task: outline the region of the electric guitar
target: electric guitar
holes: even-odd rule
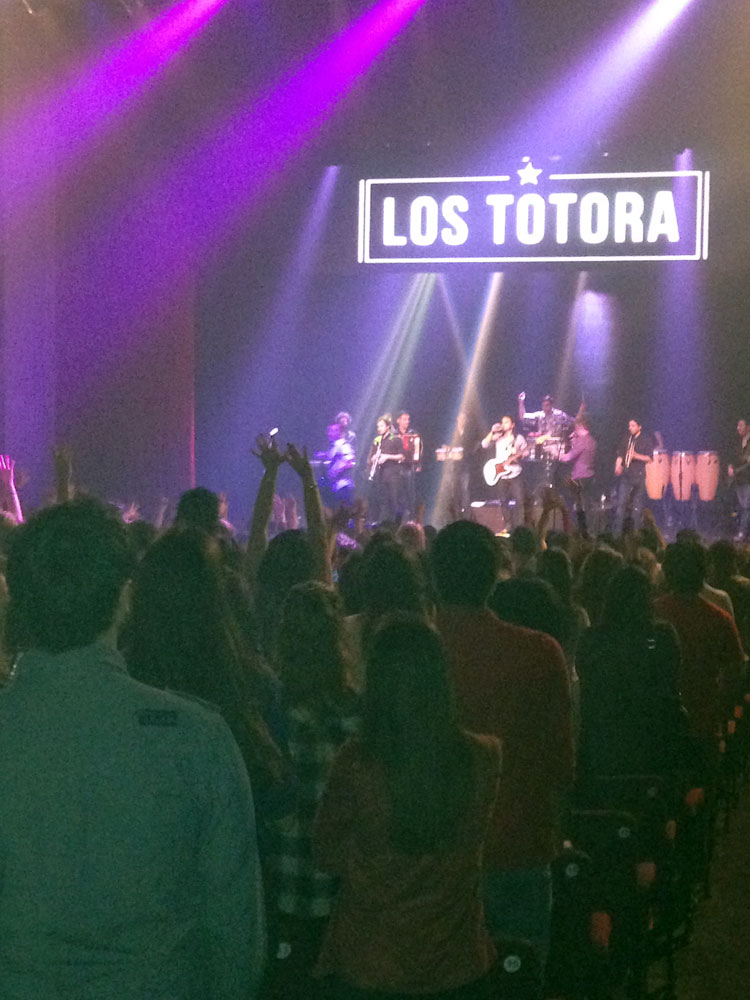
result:
[[[374,481],[377,472],[382,451],[383,435],[379,435],[374,451],[370,460],[370,464],[368,476],[368,481]]]
[[[491,459],[483,466],[483,473],[485,481],[489,486],[494,486],[499,480],[510,480],[515,478],[521,473],[522,469],[521,465],[510,461],[504,462]]]
[[[516,478],[522,472],[522,467],[517,460],[514,440],[497,448],[496,456],[486,462],[483,468],[484,479],[488,486],[495,486],[499,480],[510,480]]]

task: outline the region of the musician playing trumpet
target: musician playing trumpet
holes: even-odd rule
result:
[[[481,443],[482,450],[494,449],[495,455],[484,464],[484,478],[489,486],[497,486],[497,495],[506,507],[506,522],[511,529],[522,522],[523,514],[524,489],[522,479],[522,468],[521,461],[526,453],[526,441],[522,435],[515,432],[515,422],[511,416],[505,414],[499,423],[493,424],[490,430]]]
[[[377,434],[371,446],[368,458],[369,478],[374,484],[379,521],[396,521],[398,512],[400,485],[400,466],[407,459],[401,438],[394,430],[391,414],[387,413],[379,417],[376,424]]]

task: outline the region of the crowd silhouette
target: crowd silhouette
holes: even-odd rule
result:
[[[591,537],[584,516],[549,530],[562,498],[550,489],[540,518],[501,538],[471,519],[455,519],[439,531],[415,522],[371,524],[364,504],[325,510],[306,450],[259,436],[254,451],[264,470],[246,539],[229,523],[226,498],[200,487],[182,494],[170,525],[163,508],[154,524],[76,490],[71,456],[56,452],[54,502],[32,513],[22,511],[11,457],[2,456],[0,539],[0,993],[4,1000],[250,1000],[489,1000],[493,998],[594,1000],[643,995],[650,965],[663,962],[666,992],[675,995],[674,954],[689,942],[696,909],[709,889],[716,828],[736,803],[750,748],[746,656],[750,636],[750,551],[724,538],[708,546],[692,531],[667,544],[647,511],[637,532],[626,509],[622,534]],[[277,495],[277,474],[284,463],[297,474],[299,501]]]

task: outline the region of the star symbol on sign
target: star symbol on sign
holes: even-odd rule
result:
[[[517,171],[520,178],[521,185],[530,184],[538,185],[538,176],[544,171],[534,168],[532,163],[529,157],[524,157],[522,162],[523,162],[527,165]]]

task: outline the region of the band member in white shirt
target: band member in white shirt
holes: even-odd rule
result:
[[[505,414],[499,423],[495,423],[480,444],[484,450],[494,449],[494,458],[489,459],[484,466],[484,478],[489,486],[497,486],[497,496],[506,505],[508,525],[511,529],[522,522],[524,495],[521,461],[526,452],[526,442],[523,436],[515,433],[515,424],[511,416]]]

